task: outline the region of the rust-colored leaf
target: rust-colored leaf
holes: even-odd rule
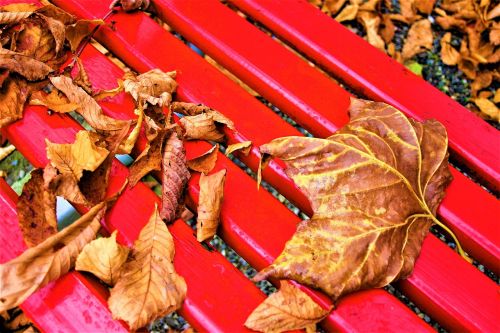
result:
[[[407,118],[398,110],[386,104],[353,99],[350,108],[351,122],[327,139],[288,137],[276,139],[260,148],[262,153],[281,158],[286,164],[286,173],[309,198],[314,214],[311,218],[300,223],[295,234],[287,243],[284,250],[271,266],[267,267],[256,276],[257,280],[269,277],[293,280],[322,290],[336,300],[343,295],[361,289],[382,287],[397,279],[407,277],[412,271],[423,240],[433,222],[443,225],[435,217],[436,210],[444,195],[444,190],[452,179],[448,166],[447,135],[444,126],[433,120],[420,123]]]
[[[143,228],[138,238],[135,242],[130,258],[124,265],[120,276],[108,300],[109,307],[115,319],[121,319],[128,323],[132,332],[144,326],[155,319],[177,310],[181,305],[186,295],[187,287],[183,278],[176,273],[173,264],[175,250],[172,236],[158,214],[156,207],[149,221]]]
[[[164,72],[158,69],[153,69],[136,77],[130,73],[126,74],[123,81],[124,89],[126,92],[130,93],[135,100],[141,103],[145,101],[153,105],[164,106],[168,106],[172,99],[172,95],[175,91],[177,87],[177,84],[175,80],[176,72]]]
[[[77,258],[75,266],[75,270],[90,272],[107,284],[113,286],[116,282],[120,274],[120,269],[127,259],[129,251],[128,248],[117,243],[116,239],[117,231],[115,230],[110,237],[105,238],[105,237],[96,239],[87,244]]]
[[[357,18],[364,27],[367,35],[366,36],[368,42],[372,45],[381,50],[385,53],[385,44],[383,40],[378,33],[380,22],[380,18],[377,14],[372,12],[363,11],[358,14]]]
[[[52,192],[48,190],[44,180],[44,173],[43,169],[37,169],[32,171],[30,180],[24,185],[22,193],[17,204],[17,210],[20,228],[22,232],[24,240],[28,247],[32,247],[38,245],[57,232],[56,201],[56,195]]]
[[[178,138],[177,134],[174,130],[170,135],[166,142],[162,160],[162,204],[160,214],[160,216],[166,223],[173,222],[177,216],[179,204],[182,199],[185,187],[190,176],[187,166],[185,151],[182,140]]]
[[[227,155],[231,154],[236,151],[241,151],[243,155],[248,156],[249,152],[250,153],[252,146],[252,141],[243,141],[243,142],[232,144],[227,147],[226,150],[225,154]]]
[[[471,86],[472,96],[476,96],[479,91],[486,88],[490,86],[493,81],[493,73],[491,72],[485,71],[480,73],[479,73],[473,82],[472,82]]]
[[[199,181],[200,187],[199,203],[197,210],[197,240],[200,242],[209,239],[215,235],[220,219],[220,213],[222,206],[223,194],[226,172],[225,168],[211,175],[206,176],[202,173]]]
[[[35,291],[68,272],[73,266],[77,256],[84,246],[94,238],[100,227],[100,220],[104,216],[105,202],[95,206],[84,215],[72,224],[58,233],[53,235],[41,243],[27,250],[15,259],[0,265],[0,299],[0,313],[20,304]]]
[[[93,29],[97,26],[104,24],[104,21],[99,19],[92,20],[88,20],[82,19],[71,25],[67,25],[65,29],[66,37],[70,45],[71,52],[75,52],[82,41],[92,33]]]
[[[224,139],[224,134],[220,132],[217,128],[214,120],[212,116],[206,113],[202,113],[194,116],[186,116],[180,119],[181,124],[185,131],[184,135],[186,139],[191,140],[198,139],[218,142],[222,142]]]
[[[441,60],[447,65],[454,66],[452,65],[457,65],[460,59],[460,53],[450,44],[451,42],[451,33],[447,32],[442,38],[440,42],[441,48]]]
[[[27,11],[29,12],[0,12],[0,24],[9,24],[16,23],[30,16],[33,12]]]
[[[475,98],[474,102],[483,114],[487,115],[490,118],[497,121],[497,123],[500,119],[500,110],[494,103],[489,100],[485,98]]]
[[[45,63],[19,53],[3,49],[0,49],[0,68],[9,70],[9,71],[18,73],[30,81],[39,80],[46,78],[49,73],[52,72],[52,68],[46,65]]]
[[[53,111],[60,113],[65,113],[73,111],[80,107],[78,104],[70,102],[65,95],[54,89],[48,94],[41,90],[39,90],[31,94],[29,102],[30,105],[40,105],[44,106]]]
[[[71,78],[64,76],[50,77],[51,83],[58,89],[66,95],[70,102],[77,104],[80,106],[76,111],[81,114],[91,127],[97,130],[110,131],[119,131],[125,127],[130,125],[130,121],[118,120],[104,115],[102,109],[95,100],[80,87],[73,82]]]
[[[100,138],[96,133],[82,130],[77,133],[74,144],[60,144],[52,143],[46,139],[47,151],[47,156],[53,166],[57,168],[62,173],[68,173],[73,175],[77,181],[81,179],[84,170],[93,171],[97,169],[101,163],[105,160],[109,153],[109,152],[106,148],[98,146],[97,144]]]
[[[10,124],[17,120],[21,119],[22,117],[24,105],[27,99],[29,94],[29,90],[26,84],[26,82],[21,80],[7,79],[4,83],[0,90],[0,128]]]
[[[315,328],[316,324],[329,314],[330,309],[326,310],[322,308],[316,303],[306,294],[286,281],[282,281],[279,291],[275,292],[265,299],[265,301],[258,306],[247,319],[245,323],[246,327],[256,331],[265,332],[281,332],[302,329],[307,329],[307,332],[316,332]]]
[[[436,0],[415,0],[414,3],[415,8],[420,12],[427,15],[431,14],[432,11],[436,2]]]
[[[402,54],[403,60],[407,60],[420,53],[424,51],[432,48],[433,38],[430,21],[426,19],[424,19],[414,23],[409,30],[407,38],[402,50]]]
[[[396,28],[389,15],[385,14],[386,15],[382,15],[382,20],[379,32],[385,43],[387,44],[391,43],[392,39],[393,39],[395,34]],[[389,50],[389,45],[388,48]]]
[[[209,150],[203,154],[195,158],[188,161],[187,165],[190,169],[201,173],[208,174],[215,166],[217,160],[217,156],[219,149],[218,143]]]
[[[76,21],[76,18],[72,15],[68,13],[60,8],[51,4],[49,4],[44,6],[37,9],[36,10],[37,13],[43,15],[47,17],[50,17],[59,21],[65,25],[72,24]]]

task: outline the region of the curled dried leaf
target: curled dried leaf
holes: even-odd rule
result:
[[[146,101],[152,105],[164,106],[168,106],[172,99],[172,95],[175,91],[177,87],[177,84],[175,80],[176,72],[164,72],[158,69],[154,69],[135,77],[130,73],[126,73],[123,83],[124,89],[127,92],[138,102]]]
[[[138,108],[134,110],[134,114],[138,115],[137,121],[135,126],[128,136],[125,141],[121,142],[118,149],[117,154],[130,154],[135,145],[136,142],[139,136],[142,126],[144,115],[144,113],[141,107]]]
[[[492,119],[497,121],[497,123],[500,119],[500,110],[494,103],[489,100],[485,98],[477,98],[473,100],[475,101],[474,102],[478,107],[482,113],[486,115]]]
[[[16,149],[15,146],[11,145],[9,145],[5,147],[0,147],[0,161],[1,161],[11,154]]]
[[[95,206],[75,222],[60,232],[51,236],[41,243],[27,250],[15,259],[0,265],[0,299],[0,312],[10,309],[20,304],[28,297],[37,290],[68,272],[73,266],[78,254],[87,243],[94,239],[100,227],[100,220],[104,215],[106,204],[102,203]]]
[[[41,61],[35,59],[29,56],[24,55],[16,52],[10,51],[4,49],[0,49],[0,68],[15,72],[21,75],[30,81],[40,80],[46,78],[49,73],[52,72],[52,68]]]
[[[217,160],[217,156],[219,149],[218,143],[209,150],[203,154],[195,158],[188,161],[187,164],[188,168],[195,171],[207,174],[214,168]]]
[[[30,16],[33,12],[27,11],[29,12],[0,12],[0,24],[9,24],[16,23]]]
[[[80,44],[86,37],[90,36],[94,28],[97,26],[104,24],[104,21],[100,19],[88,20],[82,19],[71,25],[67,25],[65,29],[66,37],[70,45],[71,51],[75,52]]]
[[[71,144],[58,144],[50,142],[46,138],[47,152],[47,156],[53,166],[57,168],[62,173],[72,174],[76,180],[80,180],[84,170],[93,171],[97,169],[106,158],[110,152],[105,148],[97,145],[100,138],[96,133],[82,130],[76,134],[75,142]]]
[[[447,32],[442,38],[440,42],[441,48],[441,58],[443,62],[447,65],[454,66],[452,65],[457,65],[460,59],[460,53],[450,44],[451,42],[451,33]]]
[[[335,20],[339,22],[354,20],[358,14],[359,6],[358,4],[352,4],[354,5],[349,5],[345,6],[343,10],[335,17]]]
[[[226,170],[224,169],[208,176],[201,174],[199,183],[200,185],[200,189],[199,202],[197,210],[197,240],[201,242],[214,236],[218,227],[222,205],[224,184],[225,182]]]
[[[190,175],[186,165],[186,156],[182,141],[178,138],[177,134],[174,130],[166,141],[162,161],[162,204],[160,214],[160,216],[166,223],[173,222],[177,215],[180,202],[182,198],[186,184],[189,179]]]
[[[272,294],[262,303],[255,309],[245,322],[246,327],[256,331],[265,332],[281,332],[308,328],[308,331],[315,332],[315,325],[329,314],[330,309],[326,310],[322,308],[316,303],[304,292],[285,281],[281,281],[280,290]]]
[[[229,145],[226,149],[226,150],[225,154],[228,155],[234,152],[239,150],[241,151],[243,155],[248,156],[249,152],[250,153],[252,145],[252,141],[246,141],[242,142]]]
[[[430,21],[426,19],[422,19],[422,20],[415,22],[411,27],[408,33],[408,36],[402,50],[402,54],[403,60],[407,60],[420,53],[424,51],[432,48],[433,38]]]
[[[36,169],[31,172],[31,179],[24,185],[22,193],[17,204],[17,210],[20,228],[27,246],[32,247],[41,243],[49,237],[57,232],[56,201],[56,195],[47,188],[44,178],[44,171],[41,169]]]
[[[22,117],[24,105],[28,97],[29,93],[29,89],[27,86],[25,81],[21,80],[7,79],[3,84],[0,90],[0,128],[10,124],[17,120],[21,119]]]
[[[126,321],[132,331],[142,327],[155,319],[177,310],[181,305],[186,295],[187,287],[183,278],[177,274],[173,265],[175,250],[172,236],[158,214],[156,207],[149,221],[143,228],[134,244],[130,258],[124,265],[120,276],[107,302],[114,318]]]
[[[228,118],[219,112],[209,107],[202,104],[191,103],[181,102],[172,102],[171,107],[172,112],[179,113],[188,116],[193,116],[202,114],[206,114],[211,116],[215,122],[223,124],[227,126],[230,130],[235,130],[234,123]]]
[[[452,177],[448,168],[447,135],[444,126],[436,121],[416,122],[405,117],[403,113],[386,104],[353,99],[350,107],[351,121],[339,131],[327,139],[288,137],[276,139],[260,148],[262,153],[281,158],[286,164],[286,173],[309,198],[314,212],[313,218],[300,222],[296,232],[275,262],[256,276],[257,281],[270,276],[282,279],[291,279],[322,290],[336,300],[341,296],[360,289],[381,287],[399,278],[404,278],[411,273],[423,240],[433,222],[443,225],[434,217],[436,210]],[[461,254],[465,255],[458,244]]]
[[[203,113],[198,115],[192,116],[186,116],[180,119],[181,124],[185,131],[184,135],[186,139],[191,140],[196,139],[213,141],[220,142],[224,140],[224,134],[218,131],[214,120],[212,116],[206,113]]]
[[[363,11],[358,14],[357,18],[361,23],[364,27],[367,35],[366,37],[368,42],[372,45],[381,50],[385,52],[385,44],[383,40],[378,33],[380,22],[380,18],[377,14],[372,12]]]
[[[70,102],[67,97],[55,89],[54,89],[48,94],[41,90],[39,90],[31,94],[29,102],[30,105],[39,105],[44,106],[53,111],[60,113],[67,113],[75,110],[80,107],[78,104]]]
[[[116,239],[117,231],[115,230],[110,237],[103,237],[92,241],[86,245],[78,256],[76,262],[75,269],[81,271],[86,271],[91,273],[107,284],[113,286],[119,277],[121,268],[127,259],[129,251],[128,248],[117,243]]]

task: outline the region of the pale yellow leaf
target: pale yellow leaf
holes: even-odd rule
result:
[[[177,310],[181,305],[186,295],[187,287],[183,278],[176,273],[172,263],[175,252],[173,239],[165,224],[161,219],[156,206],[149,221],[143,228],[134,244],[130,258],[124,265],[120,276],[108,300],[109,307],[115,319],[121,319],[127,322],[132,331],[142,327],[155,319]]]
[[[135,126],[126,139],[122,142],[120,144],[117,151],[117,154],[130,154],[139,136],[141,129],[144,116],[144,113],[141,106],[139,108],[135,109],[134,113],[139,116],[138,117],[137,122]]]
[[[248,156],[249,152],[251,151],[252,141],[246,141],[242,142],[229,145],[226,150],[225,155],[228,155],[236,151],[241,150],[242,154],[246,156]]]
[[[76,270],[90,272],[107,284],[111,286],[115,284],[120,274],[120,270],[123,264],[127,259],[129,251],[128,248],[117,243],[116,239],[117,231],[115,230],[110,237],[96,239],[86,245],[78,256],[75,267]]]
[[[12,145],[9,145],[5,147],[0,147],[0,161],[1,161],[11,154],[16,148]]]

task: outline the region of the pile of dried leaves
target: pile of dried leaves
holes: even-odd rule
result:
[[[190,161],[186,160],[183,140],[224,141],[223,126],[234,129],[234,123],[219,112],[199,104],[172,102],[172,95],[176,89],[175,72],[166,73],[156,69],[137,76],[129,72],[120,80],[117,88],[109,91],[94,91],[78,54],[85,45],[95,25],[104,24],[101,20],[77,20],[71,15],[52,5],[39,8],[25,3],[0,7],[1,40],[0,59],[0,129],[22,118],[25,105],[41,105],[56,113],[77,112],[93,130],[79,130],[73,143],[56,143],[46,139],[47,158],[50,162],[45,168],[33,170],[29,181],[25,184],[17,206],[19,225],[28,249],[18,257],[0,266],[0,314],[17,306],[35,291],[73,269],[90,272],[112,288],[108,302],[114,318],[125,320],[134,331],[155,319],[178,309],[185,298],[187,287],[183,278],[176,274],[173,264],[174,242],[165,223],[173,223],[182,212],[186,185],[190,177],[188,168],[201,173],[197,234],[198,241],[208,240],[216,233],[222,202],[226,170],[207,175],[215,166],[219,145],[215,145],[205,154]],[[105,213],[119,197],[127,184],[117,194],[107,195],[108,181],[115,154],[130,154],[141,136],[146,142],[143,150],[129,169],[128,186],[133,187],[148,173],[155,170],[160,171],[163,185],[161,207],[154,210],[149,221],[143,228],[132,249],[117,243],[116,231],[109,237],[95,239]],[[115,119],[105,115],[97,101],[125,91],[136,101],[136,119],[126,120]],[[73,204],[89,208],[86,214],[62,231],[58,231],[56,212],[56,197],[62,197]],[[177,125],[174,121],[173,112],[183,116]],[[240,146],[229,146],[229,150],[249,148],[248,144]]]
[[[309,0],[314,4],[333,17],[338,21],[348,25],[355,21],[362,25],[368,42],[397,60],[406,64],[418,54],[433,49],[434,38],[440,38],[440,58],[444,64],[455,67],[464,73],[470,82],[472,102],[466,105],[474,111],[478,111],[485,119],[500,121],[500,111],[497,106],[500,102],[500,91],[498,85],[500,78],[498,67],[500,60],[500,3],[487,0],[445,0],[437,2],[436,0],[400,0],[396,2],[376,0]],[[410,27],[403,46],[398,45],[395,38],[397,31]],[[452,45],[456,39],[461,40],[458,48]]]

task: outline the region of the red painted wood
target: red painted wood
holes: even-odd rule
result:
[[[277,137],[301,134],[285,123],[240,88],[226,79],[216,70],[207,64],[178,40],[148,20],[142,20],[140,15],[114,15],[116,33],[108,29],[101,29],[97,37],[118,55],[126,59],[128,65],[139,71],[145,71],[158,66],[166,70],[179,69],[178,80],[180,84],[178,95],[179,99],[204,103],[218,109],[234,120],[243,119],[237,122],[238,135],[228,130],[229,143],[239,142],[251,139],[254,143],[254,148],[250,156],[237,155],[253,170],[257,170],[259,157],[256,147]],[[456,233],[469,253],[493,270],[500,272],[499,262],[500,258],[500,234],[488,232],[493,227],[500,210],[500,203],[492,196],[458,172],[451,170],[455,178],[453,186],[457,195],[451,196],[440,206],[439,215]],[[283,195],[289,199],[303,211],[310,213],[310,207],[307,200],[284,173],[279,163],[272,163],[263,172],[264,179],[272,185]],[[84,11],[86,17],[100,17],[108,10],[103,6],[93,5],[80,6],[74,10]],[[154,44],[163,46],[168,52],[161,53],[149,46]],[[482,218],[477,220],[474,216],[476,211],[480,211]],[[141,26],[141,30],[128,29],[127,25],[134,27]],[[258,122],[246,120],[249,113],[252,119],[259,119]],[[161,14],[163,13],[161,4],[156,4]],[[464,200],[470,203],[466,206],[462,205]],[[71,7],[71,3],[59,5]],[[216,85],[217,89],[206,89]],[[312,132],[318,136],[320,132]]]
[[[381,100],[397,107],[408,115],[420,120],[434,118],[446,125],[450,140],[450,147],[455,151],[455,155],[476,171],[498,191],[500,182],[500,137],[494,128],[434,87],[370,45],[360,37],[354,34],[337,22],[303,0],[290,1],[286,0],[269,1],[255,0],[229,0],[235,5],[297,48],[324,68],[361,93],[375,100]]]
[[[226,209],[223,209],[223,215],[222,234],[225,239],[232,245],[234,241],[234,247],[236,248],[237,252],[241,254],[245,257],[245,246],[241,245],[251,241],[257,250],[265,259],[267,262],[267,258],[263,255],[265,255],[265,253],[261,251],[262,246],[256,246],[260,243],[254,239],[262,238],[262,242],[266,242],[265,237],[269,234],[274,234],[273,232],[268,230],[264,230],[260,236],[258,234],[254,236],[250,237],[244,235],[244,222],[245,217],[248,224],[248,230],[255,230],[257,226],[254,221],[261,219],[253,215],[252,216],[251,220],[246,216],[242,216],[237,219],[233,216],[238,212],[236,212],[229,214],[225,214]],[[242,212],[242,215],[249,215],[247,214],[243,214],[249,210],[255,211],[255,207],[249,206],[248,210],[244,208],[244,201],[250,201],[248,197],[250,192],[251,194],[253,189],[246,190],[241,186],[242,182],[238,179],[238,183],[233,186],[238,186],[238,192],[246,194],[244,199],[240,200],[235,200],[234,205],[229,205],[224,207],[237,207],[238,211]],[[491,288],[491,284],[485,283],[480,282],[480,285],[484,287],[484,291],[490,294],[494,294],[496,289]],[[119,27],[125,26],[120,24],[121,23],[117,16],[112,19],[116,22],[115,27],[118,34],[124,30]],[[453,299],[449,300],[442,300],[440,306],[446,307],[447,306],[446,302],[451,302],[451,304],[457,303],[457,299]],[[235,221],[236,227],[230,227],[226,228],[225,225],[228,224],[227,219],[237,220]],[[159,40],[164,40],[169,37],[166,36],[151,35]],[[474,269],[471,267],[466,265],[465,272],[460,270],[460,274],[464,274],[467,275],[467,270]],[[237,241],[234,240],[235,236],[231,236],[230,232],[236,233]],[[257,260],[250,257],[248,258],[246,257],[252,264],[252,260]],[[433,293],[439,293],[440,290],[434,289]],[[197,190],[190,187],[190,193]],[[283,227],[276,231],[283,233]],[[282,244],[289,238],[285,235],[284,239]],[[183,76],[186,72],[182,68],[181,73]],[[451,250],[447,249],[453,256],[456,256]],[[141,23],[142,27],[146,26],[143,20]],[[113,40],[112,36],[108,36],[108,40]],[[121,35],[121,41],[127,40]],[[275,215],[273,213],[273,219],[278,220]],[[269,216],[268,214],[261,218],[265,219],[267,215],[268,220]],[[258,267],[259,263],[257,261],[254,266]],[[277,209],[270,208],[274,213]],[[482,276],[483,281],[489,281]],[[228,181],[233,178],[235,177],[228,177]],[[193,193],[192,196],[196,197],[196,193]],[[263,204],[259,201],[259,207]],[[151,60],[145,62],[149,64]],[[228,230],[227,235],[224,230]],[[211,80],[212,85],[214,84],[213,80]],[[128,63],[128,58],[124,57],[127,61]],[[468,323],[465,323],[464,326],[468,325]],[[231,175],[231,171],[227,174]],[[236,228],[236,232],[235,232],[233,228]],[[252,231],[247,231],[245,232],[249,233]],[[462,286],[454,286],[460,288]],[[179,80],[182,78],[179,76]],[[447,280],[446,283],[450,283]],[[171,67],[167,69],[172,69]],[[293,229],[291,231],[293,234]],[[252,234],[247,234],[250,236]],[[268,212],[269,210],[264,211]],[[227,218],[224,216],[228,216]],[[440,256],[436,256],[437,258]],[[126,18],[129,19],[129,17]],[[185,57],[182,58],[185,59]],[[252,249],[249,250],[252,251]],[[476,299],[479,300],[479,298]]]

